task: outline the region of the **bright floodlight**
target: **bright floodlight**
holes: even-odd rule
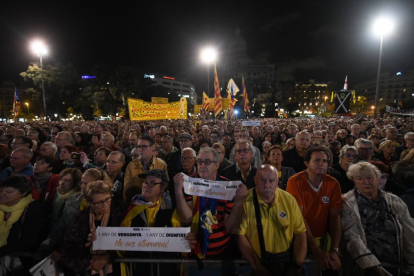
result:
[[[205,48],[207,49],[203,49],[201,53],[201,58],[203,62],[207,63],[211,63],[215,61],[217,57],[217,53],[215,49],[211,48]]]
[[[47,49],[45,44],[41,41],[34,41],[31,45],[31,47],[34,53],[38,55],[42,56],[46,54],[47,54]]]
[[[388,18],[384,17],[385,18],[380,18],[375,21],[374,24],[374,31],[379,35],[386,35],[392,32],[394,28],[394,22]]]

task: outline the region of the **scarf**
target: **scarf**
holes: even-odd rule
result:
[[[93,208],[90,208],[89,221],[89,227],[91,232],[95,231],[96,230],[95,221],[95,215],[92,209]],[[108,223],[110,215],[110,209],[109,212],[103,215],[101,222],[101,227],[106,227]],[[107,250],[93,250],[92,245],[90,248],[90,253],[93,255],[101,255],[106,254]],[[106,268],[106,273],[111,273],[113,272],[112,265],[111,263],[107,263],[104,268]],[[104,276],[105,274],[103,269],[102,269],[97,272],[93,271],[91,271],[91,275],[98,274],[98,272],[100,276]]]
[[[0,205],[0,248],[7,244],[7,239],[10,231],[14,223],[15,223],[19,220],[27,206],[32,202],[32,198],[31,194],[27,196],[22,198],[18,203],[12,206],[2,205]],[[11,213],[10,217],[5,221],[4,222],[5,213]]]
[[[62,212],[68,198],[73,195],[79,192],[73,189],[68,192],[65,194],[62,193],[60,187],[57,188],[57,189],[55,202],[54,202],[52,218],[58,220]]]
[[[51,172],[46,172],[44,175],[40,176],[33,174],[32,177],[34,181],[34,187],[36,191],[37,191],[40,195],[45,188],[46,188],[48,181],[52,174]]]

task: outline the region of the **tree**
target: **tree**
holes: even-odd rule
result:
[[[55,65],[49,63],[44,67],[43,72],[45,88],[45,95],[48,115],[56,113],[60,114],[65,113],[63,102],[65,102],[69,105],[74,105],[82,93],[79,89],[80,85],[80,77],[72,64],[64,65],[59,63]],[[32,106],[43,113],[43,99],[41,69],[38,63],[35,62],[30,64],[26,72],[19,73],[24,78],[25,85],[29,87],[26,90],[30,95],[34,103]]]
[[[140,97],[146,93],[148,86],[146,86],[142,80],[143,73],[142,73],[136,68],[129,66],[125,66],[114,68],[104,64],[100,64],[93,67],[92,72],[95,77],[97,78],[88,80],[84,89],[84,95],[93,99],[95,112],[99,108],[100,113],[106,115],[106,114],[111,115],[113,120],[115,120],[116,115],[123,107],[123,102],[129,97]]]

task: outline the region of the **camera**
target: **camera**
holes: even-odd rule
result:
[[[81,153],[72,153],[71,155],[71,159],[76,160],[80,160],[81,156]]]

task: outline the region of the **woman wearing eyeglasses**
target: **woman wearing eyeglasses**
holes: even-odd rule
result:
[[[95,235],[96,227],[119,227],[125,215],[127,208],[127,204],[121,201],[113,200],[111,191],[112,187],[112,183],[103,181],[94,181],[87,184],[83,191],[84,196],[89,206],[80,212],[74,215],[67,229],[64,242],[61,253],[61,262],[64,266],[65,274],[85,274],[85,271],[90,271],[91,275],[99,274],[103,275],[105,271],[109,275],[120,275],[120,270],[119,264],[112,264],[111,261],[117,257],[116,251],[110,252],[99,250],[93,250],[91,246],[91,236]]]
[[[353,164],[357,163],[359,160],[359,154],[357,148],[353,146],[345,145],[340,151],[339,160],[339,164],[333,166],[332,168],[339,172],[339,173],[341,177],[339,180],[342,194],[346,193],[354,188],[354,184],[353,181],[348,178],[347,175],[348,168]]]

